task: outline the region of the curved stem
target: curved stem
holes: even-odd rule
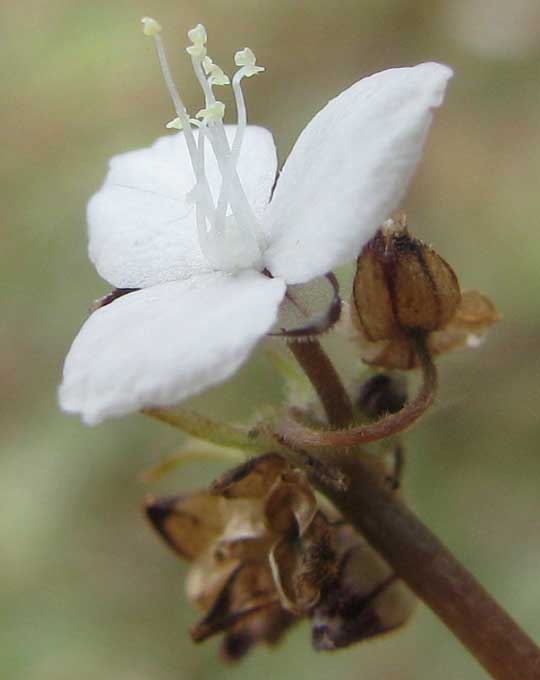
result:
[[[289,416],[285,419],[280,428],[279,433],[283,441],[287,442],[294,448],[317,447],[348,448],[382,439],[406,429],[422,415],[434,401],[437,385],[437,375],[436,368],[425,345],[424,337],[410,337],[420,362],[422,373],[422,384],[418,394],[399,411],[384,417],[378,421],[352,428],[332,431],[313,430],[300,423]]]
[[[400,499],[386,487],[364,461],[358,458],[345,460],[339,468],[351,481],[345,489],[338,490],[318,479],[317,485],[390,564],[415,593],[430,607],[476,658],[494,680],[540,680],[540,648],[531,640],[438,539]]]
[[[318,340],[305,340],[297,342],[289,341],[288,346],[311,382],[324,408],[329,424],[335,427],[345,427],[351,423],[353,418],[352,404],[337,372]],[[286,440],[288,439],[287,434],[283,431]]]

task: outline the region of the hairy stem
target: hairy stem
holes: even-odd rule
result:
[[[434,401],[437,387],[437,375],[436,368],[425,346],[424,338],[420,337],[411,338],[420,362],[422,373],[422,383],[418,394],[399,411],[388,415],[375,422],[347,429],[326,431],[312,429],[300,423],[290,416],[285,419],[281,425],[279,433],[283,441],[288,443],[294,448],[324,447],[339,448],[348,448],[385,438],[407,428],[423,414]]]
[[[364,461],[348,459],[339,468],[350,480],[349,486],[342,490],[318,484],[321,489],[393,567],[397,573],[422,600],[430,607],[476,658],[494,680],[540,680],[540,648],[531,640],[426,526],[387,488]]]
[[[288,346],[311,382],[324,408],[329,424],[334,427],[347,427],[352,421],[353,417],[352,404],[337,372],[318,340],[306,340],[299,342],[289,341]]]

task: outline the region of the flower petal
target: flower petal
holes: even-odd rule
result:
[[[284,294],[284,283],[252,271],[245,271],[235,276],[218,273],[200,276],[188,281],[178,281],[131,293],[94,312],[83,326],[73,344],[65,362],[64,377],[59,394],[61,407],[66,411],[80,413],[87,424],[94,424],[109,416],[118,416],[150,406],[163,407],[175,405],[182,400],[226,379],[234,373],[248,356],[254,345],[274,323],[279,304]]]
[[[409,68],[391,69],[361,80],[329,103],[307,126],[297,141],[279,179],[265,218],[265,225],[271,244],[266,254],[266,265],[273,275],[284,278],[288,283],[301,283],[323,274],[355,257],[377,228],[400,203],[418,160],[432,119],[432,109],[441,104],[446,84],[452,73],[448,67],[433,62]]]
[[[159,138],[152,146],[113,157],[103,186],[90,200],[87,211],[89,230],[89,255],[101,276],[117,287],[139,288],[185,278],[212,269],[203,256],[198,244],[194,206],[186,201],[186,196],[194,187],[194,177],[183,133]],[[271,133],[262,128],[251,126],[246,129],[238,164],[238,171],[247,197],[259,217],[266,207],[275,178],[277,163],[274,143]],[[215,158],[208,147],[206,169],[212,192],[217,193],[222,182]],[[226,126],[227,134],[230,140],[234,137],[236,126]]]

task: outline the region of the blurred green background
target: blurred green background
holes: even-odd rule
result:
[[[409,435],[409,466],[405,489],[418,512],[535,638],[540,641],[540,471],[538,403],[540,381],[538,191],[540,168],[540,4],[535,0],[348,0],[343,2],[237,1],[47,0],[5,1],[0,5],[1,61],[4,70],[1,119],[3,208],[1,262],[0,374],[4,393],[0,418],[1,463],[0,676],[12,680],[198,680],[223,677],[245,679],[271,672],[279,678],[421,680],[432,678],[480,680],[486,675],[426,608],[420,605],[411,624],[402,632],[334,654],[317,654],[310,649],[308,625],[298,626],[275,653],[259,648],[237,668],[221,666],[215,641],[194,647],[186,633],[196,614],[183,598],[183,566],[158,541],[142,519],[140,507],[145,494],[205,484],[223,468],[207,461],[187,466],[155,487],[142,484],[139,473],[178,446],[178,433],[136,415],[89,429],[57,410],[56,395],[63,358],[91,300],[108,290],[86,258],[84,204],[101,182],[110,155],[149,144],[173,115],[150,44],[140,33],[139,17],[148,14],[161,20],[175,71],[191,110],[201,105],[183,50],[185,31],[200,20],[208,29],[211,54],[227,71],[235,50],[249,44],[268,73],[246,84],[250,120],[273,130],[282,161],[305,123],[328,99],[365,74],[391,66],[439,59],[456,69],[445,107],[438,113],[425,156],[405,205],[411,225],[455,266],[464,287],[478,287],[495,299],[504,316],[482,349],[441,360],[441,391],[436,407]],[[249,414],[254,402],[278,393],[279,386],[263,356],[258,356],[230,383],[196,400],[199,409],[233,418]]]

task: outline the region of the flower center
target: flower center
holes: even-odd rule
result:
[[[167,124],[168,128],[183,130],[195,178],[195,184],[187,198],[194,206],[196,214],[198,238],[201,250],[208,261],[214,268],[232,272],[248,268],[262,269],[262,253],[267,245],[260,225],[248,200],[239,178],[237,168],[247,122],[247,114],[241,84],[242,79],[264,71],[263,67],[256,65],[256,57],[248,47],[235,53],[235,63],[239,67],[232,80],[232,85],[237,111],[238,121],[232,143],[227,139],[223,122],[225,105],[214,96],[214,87],[230,85],[231,81],[223,71],[207,54],[207,36],[205,28],[200,24],[187,33],[191,43],[186,49],[191,58],[193,69],[204,94],[205,106],[192,119],[188,114],[171,74],[161,36],[161,26],[153,19],[146,17],[142,19],[144,34],[153,37],[164,79],[178,116]],[[221,177],[221,182],[217,196],[212,193],[206,171],[206,147],[209,143],[216,159]]]

